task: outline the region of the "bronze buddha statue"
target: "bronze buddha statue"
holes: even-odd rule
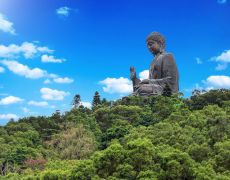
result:
[[[133,94],[136,95],[144,95],[142,96],[149,95],[161,95],[166,85],[168,85],[173,93],[177,93],[179,89],[178,80],[179,78],[177,66],[173,56],[171,53],[166,53],[165,50],[165,40],[163,36],[159,33],[157,32],[153,32],[148,36],[146,40],[147,46],[150,51],[154,56],[154,60],[150,63],[149,72],[149,78],[147,79],[142,80],[142,81],[136,77],[136,70],[134,67],[130,67],[130,77],[133,83]]]

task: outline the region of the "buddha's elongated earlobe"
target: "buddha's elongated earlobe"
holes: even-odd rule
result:
[[[163,53],[164,51],[164,47],[165,49],[164,44],[163,46],[160,42],[159,44],[160,48],[160,52]]]

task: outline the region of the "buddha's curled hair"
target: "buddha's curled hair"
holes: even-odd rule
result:
[[[159,44],[160,42],[160,44],[162,51],[160,52],[163,52],[164,51],[166,46],[165,39],[160,33],[156,32],[151,32],[153,33],[150,33],[147,37],[146,41],[150,40],[150,39],[154,41],[157,41]]]

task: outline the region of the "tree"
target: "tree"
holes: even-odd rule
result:
[[[137,172],[138,174],[141,170],[146,169],[151,165],[154,153],[154,147],[152,143],[149,139],[145,138],[138,138],[138,139],[131,141],[130,140],[127,144],[127,157],[131,157],[133,158],[129,158],[128,161],[134,168]]]
[[[71,172],[71,173],[70,179],[87,180],[91,180],[94,175],[96,174],[96,170],[93,164],[93,161],[89,160],[81,160],[83,161],[79,161],[79,163],[75,166]]]
[[[116,172],[117,167],[124,162],[125,155],[125,151],[123,147],[119,142],[115,141],[108,147],[108,148],[102,151],[96,152],[92,158],[94,162],[95,166],[97,170],[97,174],[101,177],[107,179],[107,177],[111,176],[114,172]]]
[[[103,132],[104,132],[111,126],[112,122],[112,118],[111,114],[112,114],[111,110],[107,107],[102,107],[104,108],[100,108],[96,110],[95,109],[94,116],[95,118],[97,123],[102,131]]]
[[[105,133],[102,134],[102,148],[106,147],[110,143],[112,139],[117,139],[121,138],[125,135],[129,133],[129,131],[132,127],[132,126],[128,121],[124,120],[123,120],[118,119],[114,121],[111,127],[107,129]]]
[[[55,114],[54,112],[53,115],[52,114],[51,118],[54,122],[59,123],[63,122],[64,120],[62,117],[60,110],[56,110]]]
[[[224,106],[225,103],[223,102],[230,100],[230,90],[226,89],[219,89],[215,90],[211,90],[208,92],[196,90],[193,91],[192,95],[189,99],[185,100],[186,104],[188,105],[191,110],[198,110],[203,109],[204,106],[211,105],[215,105],[215,104],[221,107]]]
[[[229,170],[230,168],[230,140],[227,140],[223,142],[219,142],[214,145],[215,159],[217,167],[220,171]]]
[[[170,97],[172,95],[172,91],[169,85],[167,84],[166,84],[163,90],[163,91],[162,95],[165,96]]]
[[[92,102],[93,107],[97,106],[97,105],[101,104],[100,96],[98,91],[96,91],[94,96],[93,99],[93,104]]]
[[[64,131],[54,136],[53,137],[50,143],[53,148],[59,156],[63,159],[81,159],[89,157],[96,149],[96,145],[95,138],[92,132],[88,130],[81,124],[76,127],[71,128]]]
[[[74,107],[74,108],[78,108],[80,106],[81,102],[81,98],[79,94],[76,94],[74,97],[72,104]]]
[[[200,180],[206,179],[227,180],[230,175],[230,97],[230,90],[212,90],[205,93],[198,91],[187,101],[177,94],[173,94],[171,97],[163,96],[144,97],[132,96],[113,101],[113,105],[109,107],[110,101],[100,100],[99,92],[95,93],[96,105],[92,110],[79,105],[69,111],[62,114],[58,111],[51,116],[26,117],[14,122],[10,122],[5,126],[0,127],[0,179],[91,179],[95,180],[104,179],[112,180],[123,179],[137,179],[141,180],[148,179],[195,179]],[[76,96],[76,103],[80,103],[80,95]]]

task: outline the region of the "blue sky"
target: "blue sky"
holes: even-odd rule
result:
[[[33,115],[50,115],[56,110],[66,111],[70,109],[72,99],[75,94],[80,94],[84,105],[89,106],[95,91],[99,91],[100,95],[110,100],[114,100],[129,94],[132,89],[129,77],[129,66],[135,66],[140,77],[145,78],[150,63],[153,58],[146,47],[145,40],[149,32],[158,31],[166,37],[166,51],[173,53],[178,66],[180,78],[180,90],[187,98],[194,88],[208,89],[219,88],[230,88],[230,46],[230,1],[226,0],[165,0],[161,1],[151,0],[119,0],[113,1],[99,0],[95,1],[90,0],[0,0],[0,124],[4,124],[11,118],[18,118]]]

